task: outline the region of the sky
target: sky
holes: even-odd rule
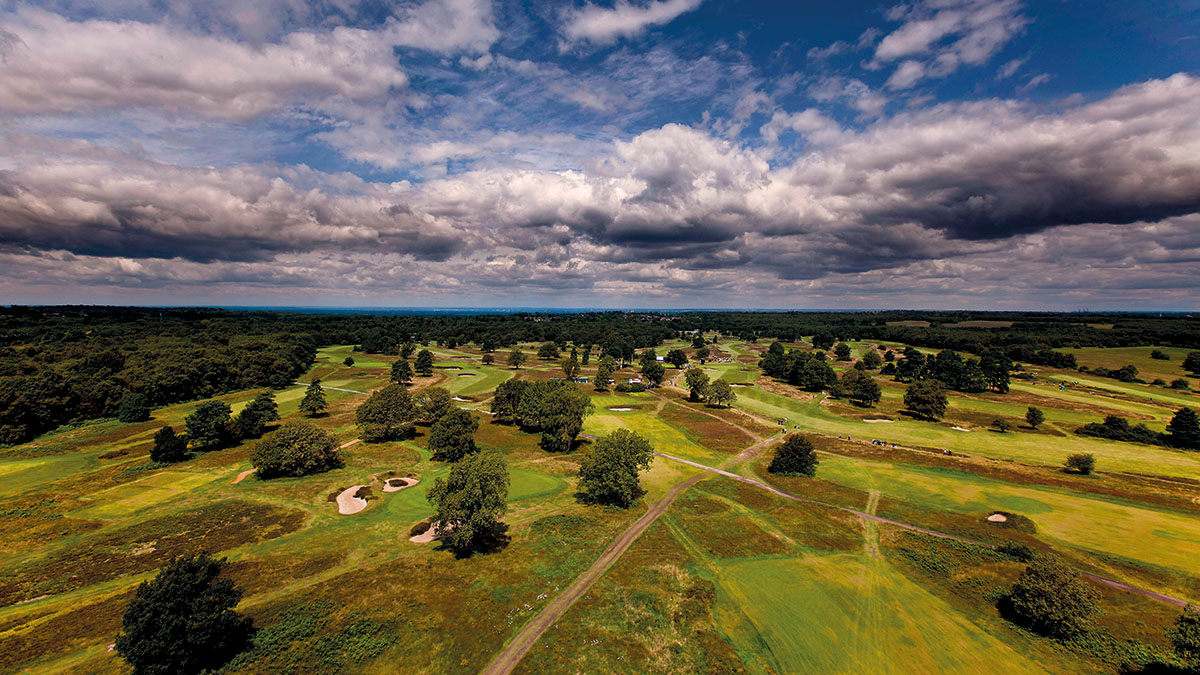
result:
[[[899,308],[1155,310],[1200,310],[1200,0],[933,0],[889,1],[619,0],[510,2],[506,0],[204,0],[53,0],[37,3],[0,1],[0,303],[376,307]]]

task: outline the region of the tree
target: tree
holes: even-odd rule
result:
[[[467,411],[460,408],[453,408],[434,423],[431,429],[428,445],[433,460],[455,462],[470,454],[479,451],[473,436],[478,427],[478,420]]]
[[[137,393],[132,393],[123,397],[117,409],[117,419],[123,423],[134,423],[146,421],[150,419],[150,408],[147,397],[143,394]]]
[[[390,378],[392,382],[403,384],[407,384],[412,381],[413,371],[410,365],[406,359],[398,359],[392,364]]]
[[[642,375],[646,380],[649,386],[656,387],[660,385],[665,377],[665,368],[662,364],[655,361],[651,361],[643,366],[641,370]]]
[[[695,358],[703,364],[710,358],[710,350],[706,347],[701,347],[695,354]]]
[[[709,377],[703,370],[693,367],[687,370],[685,374],[686,385],[689,390],[689,399],[694,402],[699,401],[709,395]]]
[[[1170,355],[1158,349],[1155,349],[1150,352],[1150,358],[1156,360],[1161,360],[1168,361],[1171,359]]]
[[[315,417],[321,415],[328,407],[327,401],[319,380],[315,380],[308,385],[304,398],[299,405],[299,409],[302,414],[309,417]]]
[[[259,394],[245,406],[235,419],[235,423],[240,437],[245,439],[256,438],[262,434],[265,429],[267,423],[280,419],[273,392],[268,391]]]
[[[995,418],[992,423],[992,427],[1001,433],[1006,433],[1011,427],[1010,423],[1006,419],[1002,418]]]
[[[872,370],[880,368],[884,362],[876,349],[869,349],[863,356],[861,363],[868,369]]]
[[[381,442],[411,435],[413,431],[413,424],[418,414],[417,407],[406,386],[396,384],[391,384],[374,393],[355,410],[356,422],[360,428],[360,437],[367,442]]]
[[[154,435],[154,444],[150,452],[150,459],[155,462],[166,463],[173,463],[187,459],[187,438],[177,435],[171,426],[164,426]]]
[[[768,467],[768,471],[772,474],[814,476],[819,461],[812,443],[798,434],[792,434],[786,438],[782,445],[778,448],[771,462]]]
[[[485,353],[482,358],[481,361],[483,365],[492,365],[494,362],[494,355],[490,353]]]
[[[1200,419],[1195,411],[1186,407],[1179,410],[1173,417],[1166,427],[1167,434],[1166,439],[1168,444],[1177,448],[1192,450],[1200,449]]]
[[[653,348],[650,348],[643,350],[639,357],[639,366],[643,367],[649,363],[653,363],[657,361],[657,356],[656,352]]]
[[[154,579],[140,583],[122,618],[122,631],[115,640],[114,650],[132,666],[135,675],[163,675],[188,674],[217,669],[246,646],[252,631],[252,621],[233,611],[243,595],[230,578],[219,575],[226,564],[225,559],[214,559],[207,552],[195,555],[175,557],[164,565]]]
[[[454,408],[453,399],[448,390],[443,387],[428,387],[420,392],[414,400],[417,408],[420,419],[429,424],[435,423]]]
[[[416,351],[416,344],[410,340],[403,344],[400,350],[400,357],[405,360],[409,360]]]
[[[884,360],[888,363],[893,363],[895,359],[895,355],[893,350],[889,349],[884,353]]]
[[[833,334],[826,330],[819,330],[814,335],[812,340],[814,349],[825,351],[833,347],[836,340],[836,338]]]
[[[1045,421],[1045,417],[1042,411],[1038,407],[1029,406],[1025,414],[1025,419],[1030,426],[1032,428],[1036,429],[1039,425]]]
[[[714,404],[729,407],[736,401],[737,397],[731,385],[724,380],[718,380],[710,386],[710,399]]]
[[[997,349],[989,349],[982,356],[979,363],[986,385],[999,393],[1007,393],[1010,388],[1010,373],[1014,363],[1001,351]]]
[[[834,348],[834,353],[837,360],[842,361],[849,361],[851,358],[851,348],[846,342],[839,342]]]
[[[638,434],[627,429],[618,429],[598,440],[582,457],[579,472],[579,489],[582,500],[591,503],[609,504],[627,508],[645,493],[640,484],[638,472],[650,468],[653,450],[650,442]]]
[[[565,377],[568,380],[573,381],[578,377],[580,370],[580,366],[577,354],[573,353],[572,354],[564,358],[561,364],[561,367]]]
[[[925,370],[927,359],[923,353],[911,347],[907,347],[904,351],[903,356],[898,363],[895,377],[897,381],[914,381],[920,378]]]
[[[343,360],[343,364],[348,367],[353,366],[355,363],[354,357],[348,356]]]
[[[443,537],[446,546],[460,555],[467,555],[493,541],[499,534],[499,519],[507,510],[507,498],[510,481],[508,470],[503,457],[497,452],[471,453],[452,465],[448,478],[438,478],[426,498],[437,509],[432,519],[432,526],[437,534]]]
[[[229,441],[230,437],[231,418],[229,405],[222,401],[216,400],[210,400],[199,404],[195,410],[185,418],[185,425],[187,432],[187,436],[193,447],[200,449],[208,449],[220,447]]]
[[[948,403],[946,393],[940,384],[936,381],[925,380],[916,382],[910,385],[905,393],[904,404],[907,409],[931,421],[936,421],[942,418],[945,414]]]
[[[858,373],[858,376],[852,384],[847,393],[851,399],[866,407],[873,407],[875,403],[879,402],[882,397],[881,389],[872,377],[865,373]]]
[[[1095,460],[1094,455],[1087,453],[1071,454],[1066,460],[1065,465],[1068,469],[1084,475],[1088,475],[1094,470],[1095,464]]]
[[[682,349],[673,349],[668,351],[663,361],[678,369],[681,368],[688,363],[688,356]]]
[[[1078,573],[1056,557],[1043,555],[1035,558],[1025,569],[1014,584],[1009,599],[1011,609],[1017,619],[1037,632],[1048,637],[1067,638],[1081,634],[1091,627],[1093,618],[1098,614],[1097,594],[1082,581]]]
[[[415,362],[415,370],[423,377],[430,377],[433,373],[433,353],[426,349],[422,349],[417,355]]]
[[[552,360],[558,358],[559,354],[559,350],[557,346],[554,342],[545,342],[540,347],[537,353],[538,358],[544,360]]]
[[[302,476],[325,472],[343,466],[337,451],[337,443],[329,433],[311,424],[302,422],[290,422],[256,444],[251,453],[250,460],[260,478],[266,479],[281,476]]]
[[[793,368],[794,375],[790,377],[791,381],[809,391],[820,391],[832,388],[838,381],[836,373],[825,361],[815,358],[809,358],[803,365],[797,374]]]
[[[1174,625],[1167,632],[1166,636],[1178,656],[1195,670],[1200,672],[1200,613],[1195,605],[1189,604],[1177,619]]]
[[[1190,389],[1190,383],[1186,379],[1180,378],[1172,380],[1169,386],[1171,389],[1180,390],[1186,390]]]
[[[692,348],[699,349],[705,347],[705,342],[704,338],[702,334],[699,333],[694,336],[692,343]]]
[[[606,391],[615,371],[615,359],[610,355],[606,354],[599,359],[594,384],[595,391]]]
[[[1200,351],[1194,351],[1188,353],[1182,363],[1182,366],[1185,371],[1193,373],[1200,374]]]
[[[510,353],[508,359],[508,365],[513,368],[519,370],[526,359],[525,353],[515,347]]]
[[[594,411],[589,396],[577,387],[563,382],[563,386],[553,387],[542,398],[538,417],[540,418],[538,425],[542,432],[539,444],[542,449],[549,452],[568,452],[583,428],[583,419]]]

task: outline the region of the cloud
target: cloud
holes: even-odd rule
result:
[[[817,111],[777,112],[761,130],[761,145],[717,138],[703,129],[669,123],[615,143],[573,169],[552,170],[495,164],[419,182],[382,183],[300,167],[240,166],[223,169],[172,166],[103,146],[9,134],[0,183],[0,250],[9,276],[55,279],[52,261],[79,267],[78,279],[101,278],[140,287],[184,283],[375,289],[402,288],[434,293],[550,293],[559,288],[590,295],[636,293],[644,297],[691,297],[701,289],[763,299],[794,293],[852,298],[915,288],[969,301],[1011,293],[1015,282],[1036,296],[1038,279],[1068,277],[1071,293],[1128,284],[1117,297],[1140,297],[1166,277],[1179,289],[1195,288],[1194,269],[1200,249],[1196,226],[1200,205],[1200,79],[1183,74],[1125,87],[1091,103],[1048,110],[1002,99],[940,105],[883,116],[859,128],[847,128]],[[412,149],[429,160],[470,154],[482,157],[533,144],[570,141],[501,135]],[[1136,270],[1105,279],[1114,270]]]
[[[925,77],[944,77],[956,71],[960,65],[980,65],[987,62],[1005,45],[1025,28],[1029,21],[1021,12],[1021,3],[1017,0],[923,0],[912,5],[898,5],[887,15],[890,20],[903,21],[902,25],[883,37],[877,45],[869,67],[878,68],[895,61],[902,62],[889,81],[889,88],[906,89]]]
[[[612,44],[619,39],[637,36],[652,26],[669,23],[679,16],[697,8],[703,0],[651,0],[643,5],[636,5],[624,0],[618,0],[613,7],[607,8],[589,3],[580,8],[571,9],[565,13],[561,32],[570,43],[584,41],[602,45]]]

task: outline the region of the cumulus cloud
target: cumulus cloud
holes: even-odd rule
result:
[[[612,44],[619,39],[637,36],[652,26],[669,23],[679,16],[697,8],[703,0],[652,0],[639,6],[623,0],[619,0],[610,8],[589,3],[580,8],[571,9],[565,13],[561,32],[570,43],[584,41],[602,45]]]
[[[385,288],[397,268],[444,292],[569,288],[590,293],[636,292],[656,297],[704,289],[725,292],[867,293],[864,284],[881,276],[930,290],[945,287],[964,298],[1001,288],[1019,270],[1049,272],[1081,265],[1144,271],[1122,276],[1134,296],[1160,272],[1176,280],[1200,255],[1196,221],[1200,206],[1200,79],[1183,74],[1126,87],[1096,101],[1049,111],[1002,99],[941,105],[884,116],[859,128],[847,128],[817,111],[777,112],[761,130],[762,146],[721,139],[700,128],[670,124],[638,134],[568,171],[491,166],[415,183],[380,183],[298,167],[240,166],[223,169],[175,167],[91,144],[11,136],[4,140],[11,150],[0,176],[0,249],[20,269],[38,269],[48,257],[78,260],[121,283],[167,283],[161,261],[184,258],[182,269],[221,283],[319,284],[319,278],[352,268],[356,285]],[[450,146],[429,148],[432,158],[474,151]],[[537,141],[497,137],[497,148]],[[1087,228],[1103,228],[1104,236],[1089,240]],[[1094,283],[1101,274],[1079,274]]]

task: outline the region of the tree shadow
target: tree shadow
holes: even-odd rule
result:
[[[508,533],[509,527],[506,523],[500,522],[487,529],[476,533],[467,547],[455,547],[450,544],[449,539],[440,539],[436,550],[451,552],[455,558],[460,560],[469,558],[475,555],[488,555],[501,552],[509,545],[511,539]]]

